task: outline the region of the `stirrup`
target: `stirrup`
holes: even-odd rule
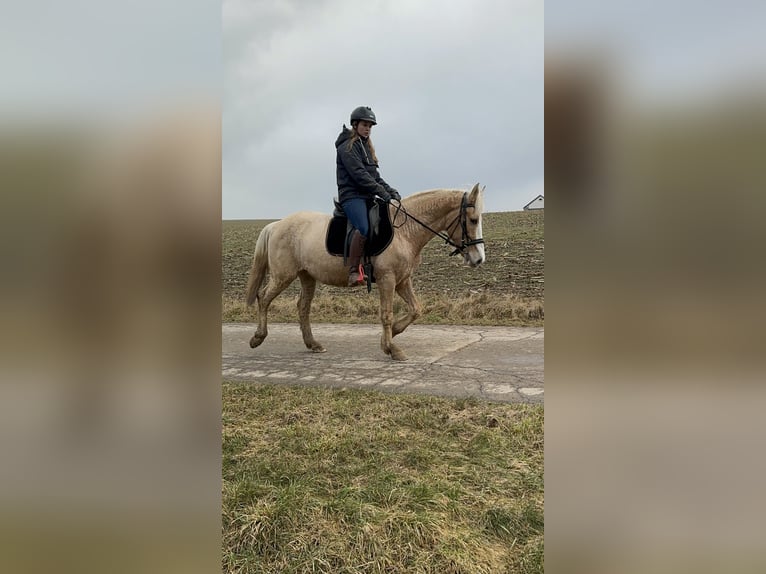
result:
[[[353,271],[349,274],[349,278],[348,285],[349,287],[364,285],[366,281],[366,278],[364,272],[364,268],[360,262],[357,269]],[[354,273],[358,276],[352,283],[352,277]]]

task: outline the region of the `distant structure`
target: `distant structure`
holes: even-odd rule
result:
[[[527,204],[523,208],[523,210],[540,210],[544,209],[544,195],[539,195]]]

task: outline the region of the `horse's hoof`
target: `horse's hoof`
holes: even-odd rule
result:
[[[250,339],[249,344],[251,348],[255,348],[261,344],[264,341],[265,337],[260,337],[255,335]]]
[[[324,353],[327,351],[326,350],[323,346],[319,345],[315,345],[310,348],[313,353]]]
[[[400,361],[405,361],[407,360],[407,356],[401,351],[397,349],[392,349],[390,355],[393,360]]]

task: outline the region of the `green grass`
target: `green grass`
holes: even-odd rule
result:
[[[223,387],[223,569],[228,572],[289,573],[314,572],[339,573],[414,572],[447,574],[452,573],[543,572],[543,408],[539,406],[483,403],[477,400],[382,394],[378,392],[226,383]]]
[[[510,326],[542,326],[544,319],[544,213],[540,211],[485,213],[483,225],[487,262],[475,270],[463,265],[460,258],[449,257],[450,249],[440,240],[434,239],[423,249],[421,265],[413,276],[414,288],[424,308],[424,313],[417,323],[427,324],[505,325]],[[245,306],[244,294],[256,238],[268,220],[223,221],[222,256],[223,322],[249,322],[257,319],[256,311]],[[312,322],[377,323],[378,298],[375,289],[370,295],[363,289],[351,290],[319,285],[312,309]],[[275,300],[270,308],[269,319],[276,322],[297,322],[295,305],[300,283],[296,281]],[[401,312],[402,307],[398,299],[395,311]]]

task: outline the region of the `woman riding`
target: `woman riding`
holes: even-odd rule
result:
[[[375,115],[369,107],[362,106],[354,109],[350,115],[351,130],[344,126],[335,143],[337,152],[336,171],[339,201],[348,219],[354,228],[349,248],[349,260],[350,264],[348,286],[364,285],[365,278],[361,262],[364,251],[364,246],[369,234],[368,203],[377,195],[387,202],[392,199],[401,200],[399,193],[382,179],[378,171],[378,161],[370,137],[371,127],[377,124]]]

